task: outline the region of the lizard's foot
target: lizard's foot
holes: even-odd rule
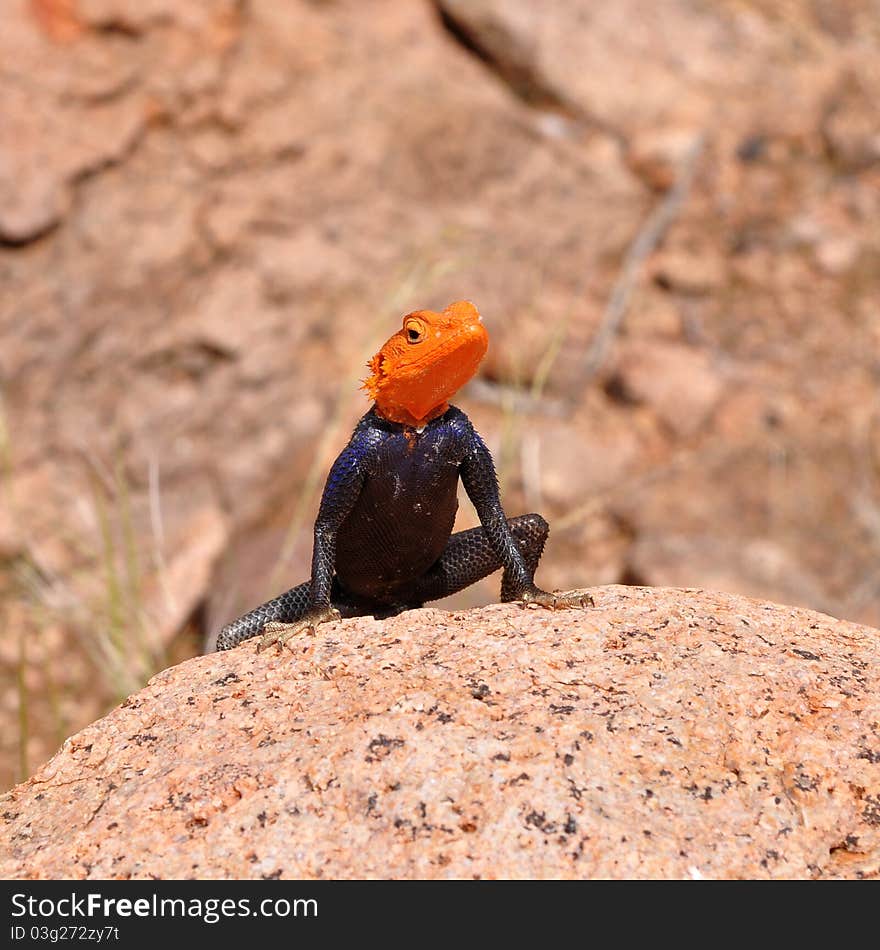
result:
[[[534,605],[550,609],[583,608],[595,606],[592,594],[573,591],[567,591],[547,592],[535,587],[526,590],[518,599],[524,607]]]
[[[314,634],[318,624],[328,621],[341,619],[340,611],[329,606],[328,608],[309,611],[297,621],[292,623],[270,622],[263,627],[263,634],[257,646],[257,652],[261,652],[271,646],[276,645],[281,649],[292,638],[304,633]]]

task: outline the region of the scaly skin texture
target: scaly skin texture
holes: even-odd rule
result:
[[[282,644],[328,620],[368,614],[385,617],[452,594],[502,568],[501,599],[554,608],[588,605],[589,596],[567,593],[548,593],[535,586],[534,575],[550,528],[537,513],[507,520],[501,505],[492,456],[465,414],[447,401],[474,374],[488,347],[488,337],[474,305],[458,301],[439,313],[419,311],[406,315],[401,328],[369,363],[371,374],[363,386],[375,401],[330,469],[315,524],[311,578],[224,627],[216,641],[220,651],[262,633],[259,649]],[[480,519],[481,527],[453,534],[459,478]]]

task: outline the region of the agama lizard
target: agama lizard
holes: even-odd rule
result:
[[[363,385],[375,404],[359,421],[348,444],[330,468],[315,524],[311,578],[225,626],[217,637],[217,649],[226,650],[263,632],[258,649],[286,642],[328,620],[361,615],[390,616],[459,591],[502,567],[501,600],[558,608],[591,604],[589,595],[544,592],[534,584],[534,576],[550,528],[538,513],[507,519],[501,505],[495,469],[489,451],[465,414],[447,402],[475,373],[488,348],[488,335],[474,304],[460,300],[439,313],[423,310],[406,315],[401,329],[390,338],[368,364],[371,374]],[[459,477],[479,517],[482,526],[453,534]]]

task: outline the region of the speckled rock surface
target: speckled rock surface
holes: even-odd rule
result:
[[[501,605],[455,614],[427,608],[381,622],[368,618],[328,624],[283,655],[257,654],[254,644],[194,659],[165,671],[113,712],[76,735],[35,776],[4,797],[3,877],[680,877],[876,877],[880,862],[880,632],[799,609],[705,591],[608,587],[595,590],[596,609],[553,613]]]

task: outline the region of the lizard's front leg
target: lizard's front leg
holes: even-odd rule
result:
[[[315,526],[309,603],[301,617],[291,623],[270,622],[265,625],[263,635],[257,646],[258,653],[276,644],[280,649],[294,637],[304,633],[314,634],[317,626],[321,623],[341,618],[341,613],[331,604],[331,596],[336,544],[336,527],[327,523],[320,512]]]
[[[313,633],[319,624],[340,618],[341,613],[331,601],[335,568],[337,533],[356,502],[364,481],[363,461],[367,450],[366,437],[362,431],[356,430],[350,442],[333,464],[327,479],[315,524],[308,603],[302,614],[291,623],[270,622],[265,625],[263,635],[258,645],[258,652],[273,646],[282,647],[294,637],[307,632]]]
[[[463,484],[480,517],[486,541],[504,569],[501,593],[502,602],[518,601],[525,605],[535,605],[554,609],[593,606],[592,596],[581,592],[546,592],[534,584],[534,576],[549,529],[545,520],[538,515],[522,516],[526,523],[522,527],[531,527],[523,544],[505,516],[501,505],[494,465],[490,453],[476,431],[471,428],[469,449],[461,465],[460,471]]]

